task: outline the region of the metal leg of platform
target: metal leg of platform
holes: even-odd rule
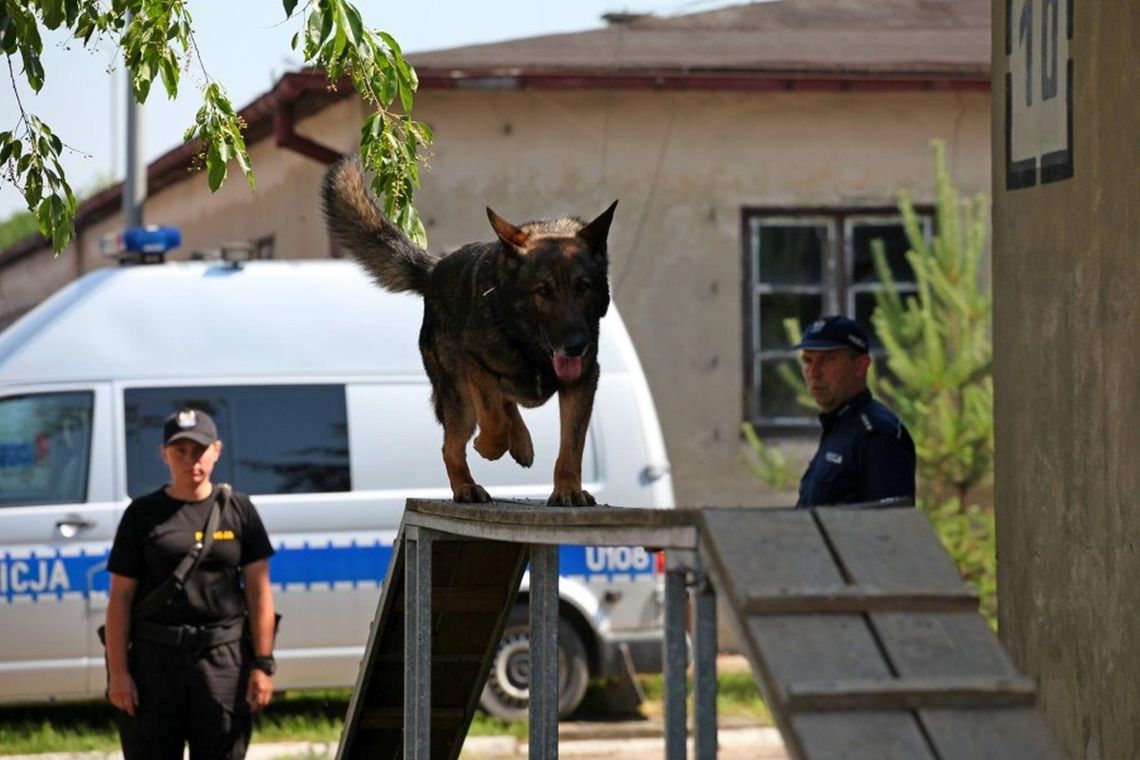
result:
[[[431,706],[431,662],[432,540],[431,531],[410,527],[405,533],[405,667],[404,690],[404,760],[430,760]]]
[[[715,760],[717,753],[717,709],[716,705],[717,689],[716,657],[717,651],[716,595],[707,575],[698,569],[693,595],[694,601],[694,634],[695,678],[694,691],[695,755],[698,760]]]
[[[559,676],[558,672],[559,550],[558,545],[532,545],[530,551],[530,595],[529,599],[530,633],[529,743],[529,757],[544,760],[554,760],[558,755]]]
[[[665,594],[664,688],[665,760],[686,760],[686,676],[687,654],[685,616],[685,605],[686,593],[685,582],[686,570],[683,564],[677,562],[679,553],[670,551],[666,556]]]

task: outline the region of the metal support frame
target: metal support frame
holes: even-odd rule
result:
[[[665,752],[666,760],[686,760],[686,676],[687,656],[685,595],[685,579],[686,571],[683,565],[674,564],[677,553],[669,551],[666,555],[665,596],[664,685]]]
[[[405,645],[404,712],[404,760],[430,760],[431,711],[432,591],[432,555],[434,532],[410,526],[405,533]]]
[[[530,636],[529,741],[529,757],[554,760],[558,755],[559,675],[558,669],[559,569],[559,545],[533,544],[530,549],[530,595],[529,600]]]
[[[717,651],[716,596],[707,573],[700,569],[697,574],[693,591],[695,619],[694,626],[695,676],[694,692],[695,732],[694,742],[696,760],[715,760],[717,753],[717,709],[716,705],[717,689],[716,657]]]
[[[666,760],[684,760],[687,756],[687,728],[686,673],[688,661],[688,643],[686,639],[687,602],[692,588],[693,614],[694,698],[694,747],[697,760],[715,760],[717,755],[716,672],[716,656],[717,646],[715,593],[695,551],[671,550],[666,553],[664,675]]]

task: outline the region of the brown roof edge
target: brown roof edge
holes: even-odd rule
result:
[[[555,69],[545,70],[528,67],[446,68],[416,67],[420,87],[432,89],[540,89],[548,90],[643,89],[697,91],[770,91],[775,90],[804,91],[960,90],[990,91],[990,70],[987,66],[955,66],[951,69],[932,68],[928,71],[816,70],[763,71],[670,69]]]
[[[288,73],[281,77],[272,89],[258,97],[238,112],[247,124],[245,134],[247,145],[251,145],[273,134],[273,114],[278,107],[292,105],[308,93],[318,93],[332,100],[346,97],[352,93],[351,83],[346,76],[332,88],[328,79],[322,72],[303,71]],[[147,169],[147,193],[152,194],[180,181],[190,171],[193,158],[199,151],[199,141],[178,145],[150,163]],[[101,190],[78,206],[75,218],[77,230],[117,213],[121,209],[122,182]],[[17,242],[0,253],[0,269],[49,246],[49,242],[37,233]]]

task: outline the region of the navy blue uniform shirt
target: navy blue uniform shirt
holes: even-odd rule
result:
[[[804,507],[877,501],[893,497],[909,497],[912,503],[915,495],[915,448],[909,433],[894,413],[881,403],[873,399],[869,390],[865,390],[832,411],[819,415],[823,428],[819,446],[800,483],[798,506]]]

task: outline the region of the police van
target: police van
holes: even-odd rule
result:
[[[423,305],[419,298],[383,292],[351,261],[313,261],[199,261],[102,268],[70,284],[0,334],[0,698],[0,702],[98,698],[105,689],[103,653],[95,631],[104,620],[109,583],[106,561],[118,521],[130,499],[162,486],[168,474],[159,456],[162,418],[184,405],[205,409],[216,419],[225,448],[213,478],[251,494],[277,550],[270,567],[277,608],[284,616],[276,651],[279,689],[353,685],[407,497],[451,499],[440,453],[442,439],[416,343]],[[566,715],[580,703],[588,678],[661,669],[662,608],[658,559],[639,547],[563,547],[561,554],[562,711]],[[675,504],[670,471],[654,405],[630,338],[613,307],[603,322],[599,359],[602,372],[583,460],[583,485],[603,504],[668,508]],[[549,494],[559,435],[557,403],[524,412],[536,448],[533,468],[470,457],[473,475],[496,498],[544,498]],[[525,715],[529,670],[524,588],[497,655],[482,704],[503,717]]]

